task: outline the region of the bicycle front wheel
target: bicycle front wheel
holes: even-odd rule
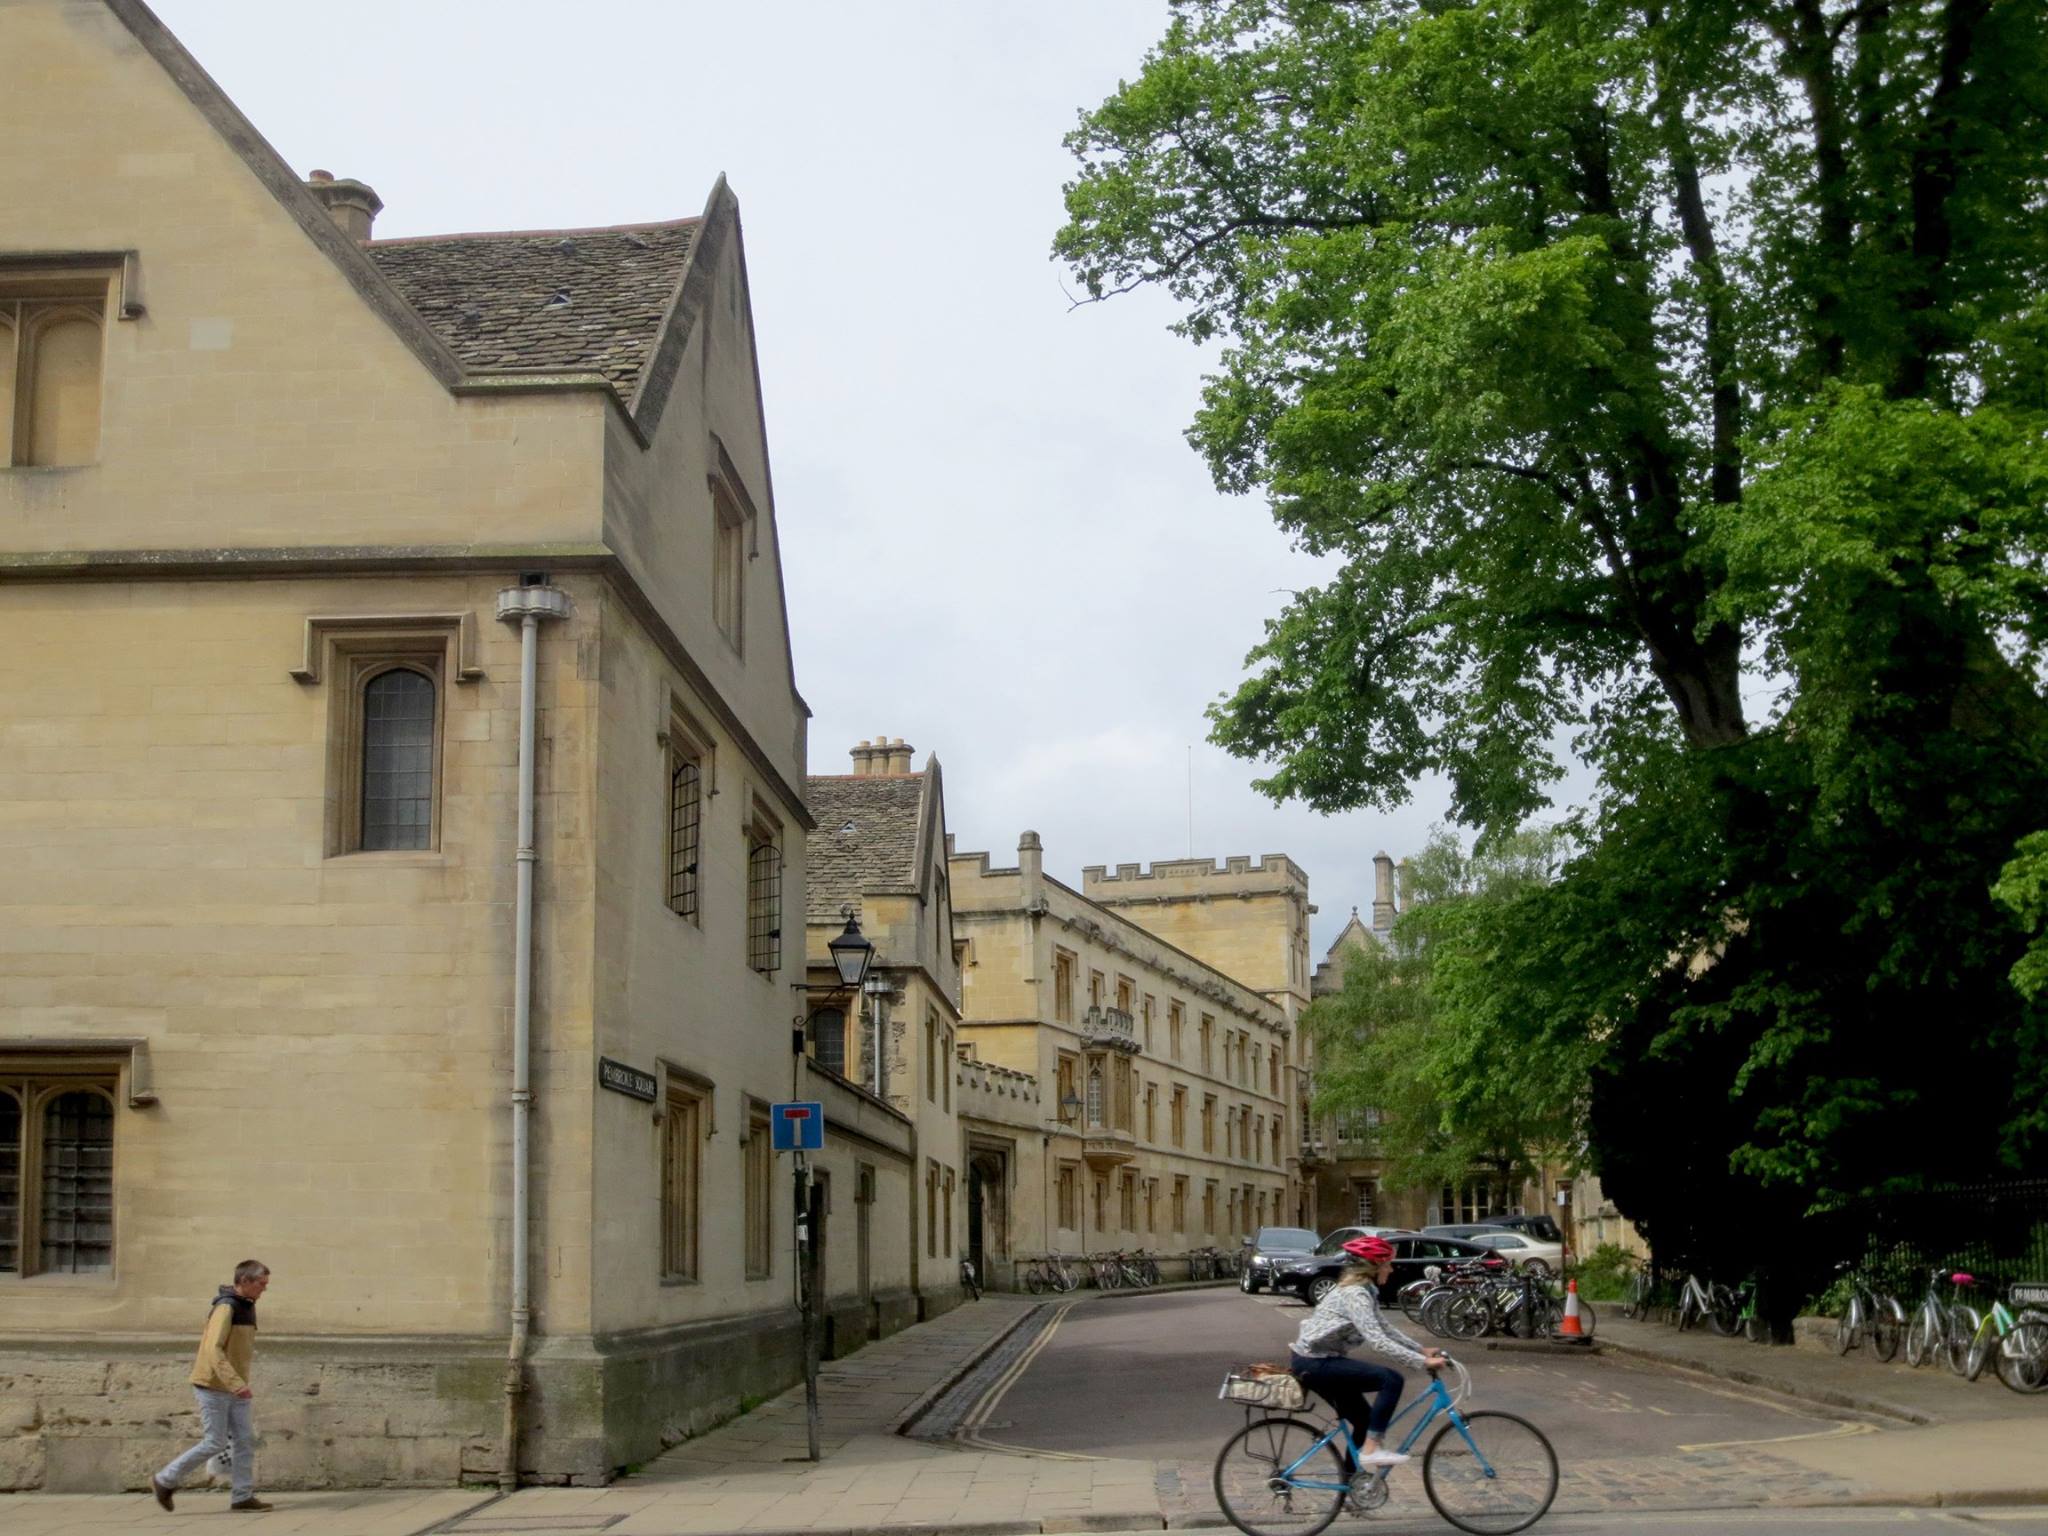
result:
[[[1316,1448],[1325,1431],[1306,1421],[1281,1416],[1253,1421],[1226,1442],[1216,1458],[1213,1485],[1220,1509],[1235,1527],[1251,1536],[1314,1536],[1333,1521],[1341,1508],[1346,1485],[1341,1458],[1334,1443]]]
[[[2003,1342],[1993,1321],[1986,1319],[1966,1345],[1964,1371],[1965,1379],[1974,1382],[1979,1379],[1985,1365]]]
[[[1457,1528],[1483,1536],[1503,1536],[1526,1529],[1548,1511],[1558,1489],[1559,1469],[1555,1452],[1541,1431],[1519,1416],[1483,1409],[1469,1414],[1455,1413],[1431,1441],[1423,1461],[1424,1490],[1440,1515]]]
[[[1905,1347],[1908,1364],[1916,1368],[1926,1364],[1935,1352],[1940,1340],[1940,1334],[1935,1320],[1926,1307],[1922,1307],[1915,1314],[1906,1332]]]
[[[1863,1312],[1860,1298],[1852,1296],[1837,1324],[1834,1343],[1838,1355],[1844,1355],[1858,1343],[1863,1323]]]

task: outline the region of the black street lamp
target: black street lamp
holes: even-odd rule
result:
[[[1083,1103],[1071,1087],[1058,1102],[1059,1118],[1063,1124],[1071,1124],[1077,1119]]]
[[[841,908],[847,922],[842,933],[831,940],[827,946],[832,962],[843,985],[849,990],[857,990],[862,986],[873,958],[874,946],[863,934],[850,905]]]

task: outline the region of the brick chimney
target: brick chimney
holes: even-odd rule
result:
[[[870,741],[863,738],[855,748],[850,749],[854,776],[870,776],[875,772],[874,763],[876,752]]]
[[[355,179],[336,179],[330,171],[315,169],[310,173],[306,184],[309,191],[320,201],[336,224],[350,239],[360,242],[369,240],[375,218],[384,205],[374,189]]]

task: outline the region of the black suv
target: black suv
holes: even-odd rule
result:
[[[1318,1237],[1313,1230],[1290,1227],[1261,1227],[1239,1249],[1239,1278],[1241,1291],[1251,1295],[1266,1287],[1275,1265],[1308,1257],[1317,1250]]]
[[[1483,1246],[1456,1239],[1381,1229],[1376,1232],[1395,1248],[1392,1274],[1379,1291],[1382,1303],[1391,1303],[1402,1286],[1422,1277],[1427,1267],[1457,1260],[1499,1257]],[[1291,1293],[1309,1305],[1320,1301],[1334,1284],[1350,1257],[1342,1252],[1342,1243],[1373,1229],[1339,1228],[1324,1239],[1315,1254],[1291,1260],[1283,1259],[1272,1266],[1270,1283],[1276,1291]]]

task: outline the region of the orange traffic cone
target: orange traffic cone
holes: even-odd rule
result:
[[[1564,1310],[1559,1329],[1560,1338],[1583,1339],[1587,1337],[1582,1326],[1580,1305],[1575,1278],[1567,1281],[1567,1293]]]

